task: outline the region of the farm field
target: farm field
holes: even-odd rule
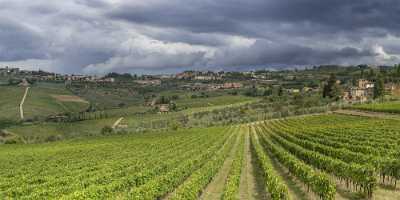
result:
[[[219,100],[213,99],[214,101],[219,103],[217,103],[213,104],[208,102],[209,103],[203,104],[196,104],[199,106],[194,106],[188,109],[183,110],[182,113],[191,114],[197,113],[200,112],[211,111],[225,108],[234,107],[239,107],[243,105],[248,104],[254,103],[260,100],[261,99],[255,98],[250,98],[242,96],[243,97],[232,98],[229,100],[223,100],[231,97],[214,97],[218,99]]]
[[[109,88],[111,89],[103,88],[91,88],[78,92],[77,95],[93,103],[97,107],[102,109],[119,108],[121,104],[125,105],[126,106],[132,106],[136,105],[141,104],[144,102],[143,98],[138,95],[135,91],[127,89],[119,89]]]
[[[59,139],[77,138],[82,137],[92,136],[99,135],[102,128],[106,125],[111,126],[118,118],[105,118],[107,119],[89,120],[81,121],[69,123],[54,123],[52,122],[36,124],[21,125],[17,126],[9,127],[6,130],[19,136],[23,138],[26,143],[33,143],[44,142],[50,138],[59,137]]]
[[[197,108],[200,107],[216,106],[233,104],[238,103],[247,102],[256,99],[252,97],[248,97],[240,95],[224,95],[222,96],[211,97],[205,98],[200,98],[190,99],[192,98],[178,99],[176,102],[179,107]]]
[[[395,113],[398,114],[400,113],[400,101],[391,101],[389,102],[375,103],[365,104],[361,104],[353,106],[352,107],[353,109],[366,111],[379,112]]]
[[[400,188],[397,183],[400,175],[400,162],[398,158],[400,154],[400,126],[398,119],[383,119],[331,114],[321,114],[257,122],[228,127],[182,129],[177,131],[157,132],[66,140],[50,143],[0,146],[0,176],[5,178],[0,180],[0,198],[27,199],[203,199],[340,199],[400,199]]]
[[[124,117],[123,123],[127,125],[126,131],[134,132],[144,128],[164,128],[174,122],[181,119],[184,116],[190,116],[196,113],[215,110],[230,107],[240,106],[244,104],[254,102],[254,97],[252,101],[240,101],[237,103],[226,105],[220,105],[201,107],[196,107],[187,109],[177,112],[173,112],[166,114],[154,114],[150,113],[146,114],[138,114],[149,110],[151,108],[140,106],[135,106],[117,109],[106,110],[108,117],[109,118],[88,120],[66,123],[45,122],[37,124],[20,125],[6,128],[8,131],[22,137],[26,143],[34,143],[49,140],[47,139],[57,137],[61,139],[67,138],[84,137],[98,135],[100,134],[101,130],[104,126],[111,126],[119,117]]]
[[[70,92],[65,89],[63,85],[57,84],[50,84],[42,83],[34,86],[31,86],[28,93],[23,107],[24,113],[26,119],[41,118],[61,113],[70,112],[78,112],[86,109],[90,105],[87,101],[71,94]],[[19,120],[19,105],[24,94],[25,88],[13,86],[1,86],[2,96],[0,100],[0,119],[4,119]]]
[[[72,94],[63,87],[56,85],[56,86],[49,84],[43,84],[36,87],[32,87],[29,92],[24,105],[24,110],[26,118],[32,118],[36,116],[44,116],[55,115],[60,113],[71,112],[71,113],[85,110],[90,104],[85,100]],[[40,113],[40,115],[37,114]]]

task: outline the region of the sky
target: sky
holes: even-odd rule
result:
[[[0,0],[0,67],[8,66],[19,67],[26,69],[39,69],[62,73],[104,74],[111,72],[148,74],[173,73],[185,70],[246,70],[270,68],[288,68],[330,64],[349,65],[365,64],[378,65],[392,65],[400,62],[400,1],[396,0],[217,0],[66,0],[60,1],[38,0]]]

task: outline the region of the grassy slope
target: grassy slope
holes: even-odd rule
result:
[[[36,117],[45,117],[49,115],[53,115],[58,113],[69,112],[77,112],[85,109],[88,107],[88,103],[78,102],[72,102],[58,101],[50,95],[71,95],[71,93],[64,88],[62,84],[39,84],[37,85],[31,86],[24,104],[24,109],[25,117],[28,119]],[[6,119],[19,120],[19,109],[18,107],[23,95],[24,91],[24,87],[12,86],[0,86],[0,90],[3,97],[0,100],[0,118]]]
[[[105,119],[91,120],[69,123],[47,123],[27,125],[9,128],[6,130],[24,137],[29,142],[42,141],[50,136],[59,135],[65,138],[84,136],[98,135],[103,127],[107,125],[111,126],[119,117],[124,116],[123,123],[129,125],[128,131],[134,131],[138,126],[142,126],[143,123],[150,125],[149,122],[160,123],[166,123],[165,120],[170,121],[178,118],[183,115],[197,113],[195,112],[211,111],[217,109],[221,109],[228,106],[242,105],[244,103],[249,102],[249,97],[231,96],[221,96],[219,97],[212,97],[208,98],[208,101],[217,102],[218,105],[202,107],[194,107],[178,112],[172,112],[168,114],[158,115],[160,114],[147,114],[139,116],[133,114],[136,112],[143,112],[150,108],[140,106],[136,106],[118,109],[108,110],[107,112],[111,118]],[[250,101],[255,101],[255,98],[250,98]],[[221,104],[225,102],[230,104]],[[232,103],[234,99],[236,103]],[[204,102],[201,103],[205,106]],[[230,101],[226,99],[232,99]]]
[[[71,93],[62,87],[58,85],[48,84],[43,84],[36,87],[32,87],[27,97],[26,102],[24,106],[24,111],[27,118],[31,118],[35,116],[44,116],[53,115],[58,113],[69,112],[78,112],[84,110],[89,105],[86,103],[71,102],[59,101],[52,97],[51,95],[71,95]]]
[[[23,96],[24,92],[24,88],[20,87],[16,87],[0,86],[0,97],[1,95],[0,102],[0,120],[3,119],[11,119],[15,120],[19,118],[19,104]]]
[[[115,122],[116,118],[110,118],[108,119],[92,120],[76,122],[72,123],[48,123],[29,125],[23,125],[21,126],[8,128],[7,130],[18,135],[22,136],[27,143],[40,142],[45,140],[51,136],[60,136],[64,138],[82,137],[96,135],[100,134],[100,130],[106,125],[110,126]]]
[[[190,98],[178,99],[176,102],[179,107],[186,107],[190,108],[203,107],[214,106],[223,105],[227,105],[237,103],[254,100],[254,98],[239,95],[235,96],[231,95],[224,95],[222,96],[213,97],[205,98],[196,98],[192,99]]]
[[[396,101],[392,102],[375,103],[367,104],[362,104],[353,106],[352,108],[360,110],[371,111],[383,112],[394,113],[400,113],[400,101]]]
[[[143,98],[139,95],[135,93],[135,91],[124,88],[119,89],[98,87],[99,88],[95,88],[83,89],[81,90],[78,95],[94,104],[99,108],[103,109],[118,108],[119,104],[123,104],[127,106],[132,106],[140,104],[144,102]]]

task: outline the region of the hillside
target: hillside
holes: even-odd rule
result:
[[[132,134],[153,131],[161,131],[171,129],[201,127],[206,127],[220,125],[231,125],[266,119],[277,118],[287,116],[324,112],[334,108],[326,105],[322,102],[315,102],[315,96],[311,96],[298,101],[289,97],[283,106],[281,101],[276,101],[254,97],[225,95],[213,97],[196,99],[186,98],[188,99],[181,98],[178,100],[192,106],[186,109],[164,113],[160,113],[152,107],[134,106],[95,112],[86,114],[92,116],[98,116],[102,115],[103,117],[95,117],[85,120],[57,123],[59,122],[46,122],[13,126],[7,127],[7,130],[24,138],[25,142],[30,143],[34,143],[57,139],[102,135],[101,131],[104,127],[113,125],[119,118],[123,117],[123,128],[117,128],[113,134],[124,134],[128,133]],[[305,103],[314,105],[313,106],[304,108]]]
[[[0,104],[0,120],[8,119],[17,120],[20,118],[19,109],[19,105],[24,93],[25,89],[21,87],[18,87],[0,86],[1,93]]]
[[[204,99],[202,104],[195,104],[200,107],[192,107],[181,111],[164,114],[152,113],[140,114],[143,112],[148,112],[150,108],[141,106],[135,106],[117,109],[113,109],[99,112],[107,113],[107,118],[87,120],[66,123],[44,122],[36,124],[30,124],[8,127],[7,130],[23,138],[28,143],[32,143],[41,142],[56,138],[61,139],[79,137],[84,137],[100,135],[103,127],[112,125],[119,117],[124,117],[123,123],[128,126],[121,131],[135,133],[150,130],[167,129],[177,123],[186,118],[191,125],[196,126],[196,123],[204,125],[208,123],[208,119],[204,122],[201,120],[193,117],[194,114],[199,114],[205,112],[210,112],[214,110],[223,110],[227,108],[238,108],[248,102],[249,98],[241,97],[232,98],[238,103],[228,104],[227,105],[220,99],[228,98],[230,97],[213,97],[208,99]],[[206,106],[210,101],[219,102],[214,106]],[[195,100],[186,100],[187,106]],[[257,100],[252,97],[250,102]]]
[[[23,108],[25,119],[28,120],[38,118],[45,118],[50,115],[54,115],[62,113],[73,112],[77,112],[85,110],[90,105],[87,101],[79,97],[73,95],[67,90],[65,88],[63,84],[53,84],[39,83],[41,84],[31,85],[24,104]],[[23,96],[25,89],[24,87],[16,86],[0,86],[2,93],[2,97],[0,100],[0,119],[3,119],[20,120],[19,105]]]
[[[400,112],[400,102],[398,101],[389,101],[387,102],[378,102],[366,104],[361,104],[352,106],[351,109],[361,110],[364,111],[379,112],[390,113],[394,113],[399,114]]]

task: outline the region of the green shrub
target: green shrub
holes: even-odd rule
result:
[[[108,126],[104,126],[101,130],[101,134],[104,135],[109,135],[113,133],[114,131],[112,127]]]
[[[63,136],[61,135],[52,135],[48,137],[45,139],[45,142],[53,142],[58,141],[63,139]]]

